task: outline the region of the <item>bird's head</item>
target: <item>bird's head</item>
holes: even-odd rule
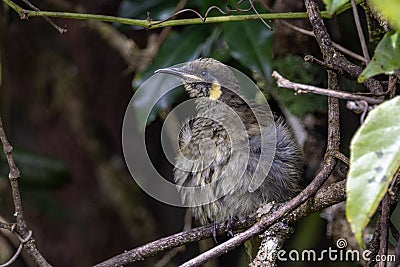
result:
[[[237,90],[239,85],[237,80],[233,73],[229,67],[214,59],[210,58],[201,58],[188,63],[182,67],[178,68],[166,68],[157,70],[156,73],[165,73],[175,75],[181,78],[187,91],[191,97],[207,97],[213,100],[218,100],[225,90]]]

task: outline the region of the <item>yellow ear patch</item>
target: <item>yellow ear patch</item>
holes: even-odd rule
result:
[[[221,85],[217,82],[213,82],[209,93],[209,98],[213,100],[216,100],[220,98],[218,97],[220,97],[222,93],[221,89]]]

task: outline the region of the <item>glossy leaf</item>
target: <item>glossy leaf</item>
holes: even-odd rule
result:
[[[127,17],[137,19],[147,19],[147,12],[150,12],[151,18],[154,20],[158,20],[165,19],[173,13],[177,3],[171,1],[153,0],[154,1],[142,0],[138,1],[138,0],[133,1],[131,0],[125,0],[120,3],[118,15],[122,17]]]
[[[207,28],[196,26],[188,26],[181,33],[172,32],[166,39],[161,46],[157,56],[152,64],[142,73],[137,74],[132,84],[133,88],[137,88],[142,84],[158,69],[163,68],[193,60],[201,56],[207,56],[210,52],[210,47],[213,42],[212,38],[215,38],[215,35],[211,33]],[[179,96],[183,94],[183,89],[180,91],[175,89],[174,93],[167,94],[154,106],[149,118],[144,123],[148,124],[157,118],[159,112],[169,107],[176,101]],[[152,102],[152,98],[143,93],[138,100],[139,105],[135,106],[138,114],[142,114],[141,108],[146,109]],[[144,122],[138,121],[140,125]],[[162,86],[162,83],[156,86]],[[141,115],[139,118],[143,118]]]
[[[338,11],[340,7],[341,7],[345,4],[349,2],[349,0],[324,0],[323,2],[325,3],[327,12],[331,15],[332,15]]]
[[[368,65],[363,71],[358,78],[358,82],[364,82],[364,80],[375,75],[380,74],[392,74],[400,70],[400,33],[396,31],[392,31],[385,34],[383,38],[379,43],[375,51],[375,53],[371,61]]]
[[[380,105],[370,112],[364,123],[355,134],[351,142],[350,167],[347,180],[346,193],[347,193],[346,212],[346,216],[356,237],[358,243],[362,245],[362,231],[369,222],[370,218],[375,212],[381,200],[387,191],[388,187],[400,165],[400,140],[399,136],[400,130],[400,97],[395,98]]]
[[[227,23],[223,24],[223,37],[228,45],[231,56],[237,60],[243,65],[251,69],[252,71],[257,72],[266,80],[270,79],[272,55],[271,50],[272,32],[266,28],[266,26],[261,21],[255,20],[257,21],[244,21],[232,23]]]
[[[400,30],[400,1],[396,0],[370,0],[369,3],[382,13],[389,21],[389,22],[395,29]]]
[[[287,79],[296,82],[315,85],[315,86],[326,87],[326,76],[325,72],[315,65],[304,61],[304,59],[300,56],[287,55],[287,56],[276,58],[273,63],[275,69]],[[307,113],[322,112],[326,112],[327,108],[327,100],[325,96],[310,94],[296,94],[291,90],[274,86],[273,88],[275,92],[274,96],[294,115],[301,118]]]
[[[211,34],[208,28],[196,26],[189,26],[179,33],[175,32],[171,32],[161,46],[153,63],[143,72],[137,74],[133,81],[133,87],[137,88],[149,77],[154,74],[154,71],[158,69],[168,67],[179,63],[183,63],[198,58],[200,55],[207,56],[202,52],[208,48],[201,45],[206,43]]]

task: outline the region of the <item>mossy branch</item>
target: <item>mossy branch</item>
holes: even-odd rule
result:
[[[218,23],[240,21],[263,19],[265,20],[282,19],[290,19],[309,18],[306,12],[271,13],[263,14],[230,15],[200,18],[183,19],[162,21],[154,21],[146,19],[143,20],[104,15],[83,13],[65,12],[40,11],[28,10],[21,7],[12,1],[10,0],[4,0],[2,1],[19,14],[22,19],[27,19],[31,17],[45,17],[64,18],[82,20],[92,20],[124,24],[142,27],[148,29],[161,28],[171,26],[188,25],[210,23]],[[351,7],[350,5],[346,5],[335,14],[337,15],[345,11]],[[324,11],[321,14],[323,18],[330,18],[334,15],[330,15],[328,12]],[[357,3],[362,2],[361,0],[358,0]]]

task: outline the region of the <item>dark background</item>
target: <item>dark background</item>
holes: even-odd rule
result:
[[[67,32],[61,35],[41,18],[20,19],[16,13],[0,4],[0,43],[1,61],[0,110],[9,140],[16,150],[14,155],[22,174],[20,184],[26,220],[33,231],[39,248],[50,263],[56,266],[86,266],[97,263],[119,253],[164,236],[182,231],[184,210],[162,204],[145,194],[133,181],[124,162],[121,141],[122,122],[127,105],[138,86],[156,69],[187,61],[201,56],[216,58],[245,72],[264,90],[274,111],[279,115],[289,111],[296,117],[306,133],[304,154],[307,164],[307,179],[311,179],[320,166],[326,143],[326,98],[306,95],[296,96],[290,91],[275,88],[270,77],[271,69],[278,69],[282,75],[292,80],[324,87],[326,76],[320,67],[304,63],[302,56],[309,54],[321,58],[316,43],[312,38],[295,32],[278,22],[273,24],[275,30],[272,34],[260,21],[181,26],[170,29],[145,30],[136,27],[111,24],[117,37],[105,34],[101,24],[94,24],[76,20],[54,19],[56,24],[67,28]],[[128,0],[70,1],[31,1],[42,10],[73,11],[78,9],[90,13],[146,19],[148,9],[153,19],[162,19],[173,13],[178,1],[140,1]],[[326,221],[316,214],[299,222],[294,236],[288,243],[288,248],[322,249],[335,245],[326,234]],[[164,118],[171,106],[181,101],[184,96],[168,98],[155,109],[154,119],[147,128],[148,148],[158,169],[170,175],[172,170],[160,151],[158,135]],[[351,13],[347,12],[327,24],[335,41],[360,54]],[[4,220],[13,221],[13,207],[7,175],[8,171],[3,155],[0,156],[0,215]],[[305,11],[301,1],[263,1],[257,4],[258,12],[265,12],[266,5],[276,12]],[[349,141],[359,122],[358,117],[345,110],[342,114],[343,150],[347,154]],[[190,245],[173,259],[169,266],[174,266],[197,254],[199,247],[213,246],[211,241]],[[8,259],[14,251],[15,240],[0,231],[0,262]],[[237,266],[244,254],[238,249],[208,266]],[[221,1],[190,1],[185,5],[202,13],[213,4],[224,7]],[[129,47],[127,40],[136,43],[127,55],[112,41],[125,40],[124,47]],[[138,263],[133,266],[153,266],[163,255],[159,255]],[[14,266],[32,266],[31,260],[24,256]],[[309,29],[308,20],[291,20],[293,24]],[[193,17],[193,13],[184,13],[178,18]],[[210,16],[217,16],[219,12],[213,11]],[[311,263],[298,263],[305,266]]]

